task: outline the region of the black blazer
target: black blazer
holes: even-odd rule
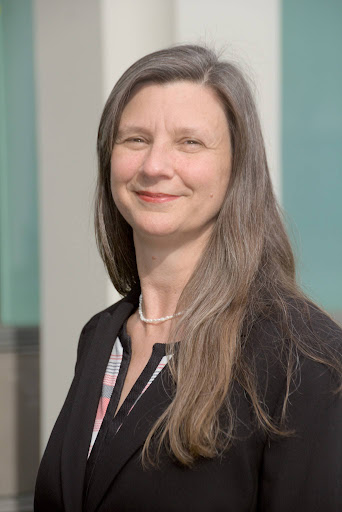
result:
[[[137,297],[132,295],[91,318],[83,329],[80,337],[74,378],[65,402],[53,430],[41,463],[36,483],[35,512],[117,512],[121,511],[176,512],[193,510],[197,512],[253,512],[342,512],[342,399],[331,392],[335,383],[326,367],[301,357],[297,374],[291,393],[288,415],[288,429],[295,429],[295,434],[286,438],[267,438],[256,428],[250,401],[238,384],[234,385],[233,398],[239,419],[236,430],[236,438],[231,448],[224,456],[199,460],[193,469],[184,469],[163,453],[159,468],[142,469],[140,460],[141,450],[150,428],[172,399],[169,371],[166,366],[139,400],[116,435],[106,438],[106,447],[98,459],[92,477],[85,482],[87,455],[104,374],[114,341],[121,326],[137,306]],[[255,324],[248,336],[246,350],[250,350],[257,369],[259,389],[271,415],[279,416],[285,389],[285,374],[281,362],[279,334],[271,320],[262,319]],[[342,331],[324,315],[311,307],[312,330],[317,331],[337,350],[341,349]],[[308,325],[294,315],[293,322],[299,332],[309,331]]]

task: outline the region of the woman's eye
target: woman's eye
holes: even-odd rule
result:
[[[128,139],[127,138],[127,142],[142,143],[145,141],[142,138],[138,137],[133,137]]]
[[[199,141],[194,139],[185,139],[183,142],[183,146],[186,151],[196,151],[200,149],[202,145],[203,144]]]

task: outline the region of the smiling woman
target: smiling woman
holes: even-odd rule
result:
[[[81,332],[73,383],[48,443],[37,478],[35,512],[183,511],[286,512],[340,511],[342,504],[342,330],[302,293],[296,282],[294,259],[271,184],[258,116],[246,79],[234,64],[220,60],[212,51],[200,46],[179,46],[149,54],[131,66],[114,87],[104,109],[98,133],[98,177],[95,226],[99,250],[114,286],[125,298],[90,319]]]

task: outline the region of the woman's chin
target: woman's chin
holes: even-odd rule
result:
[[[167,238],[172,238],[177,235],[177,230],[175,230],[170,228],[168,229],[148,229],[138,230],[134,232],[137,234],[141,237],[148,238],[160,239]]]
[[[157,224],[138,225],[133,228],[134,234],[140,238],[159,239],[163,239],[168,238],[172,239],[178,236],[182,236],[182,232],[179,227],[174,225],[164,223],[166,224],[161,224],[155,225]]]

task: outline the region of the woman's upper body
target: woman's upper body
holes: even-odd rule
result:
[[[238,417],[234,441],[226,454],[209,459],[199,458],[193,468],[185,468],[162,451],[159,467],[143,468],[141,462],[142,447],[153,424],[170,403],[174,392],[167,365],[144,393],[124,420],[118,432],[112,407],[104,421],[99,445],[92,459],[87,457],[105,370],[113,343],[122,325],[137,307],[137,294],[130,294],[127,298],[92,318],[82,331],[79,343],[75,376],[65,403],[52,433],[41,464],[37,481],[35,501],[35,512],[81,512],[134,511],[180,511],[194,509],[207,512],[225,510],[240,511],[301,512],[308,511],[336,512],[342,509],[342,400],[332,390],[336,384],[330,371],[321,364],[300,357],[297,377],[293,382],[287,419],[287,429],[293,433],[287,437],[266,436],[258,427],[250,400],[240,385],[234,383],[233,398]],[[282,342],[276,324],[261,318],[250,331],[246,344],[251,357],[255,362],[258,378],[258,385],[266,406],[274,417],[280,416],[286,387],[286,372],[281,363],[279,352]],[[329,345],[341,348],[342,332],[329,318],[311,306],[311,327],[293,310],[292,320],[298,332],[313,335],[323,335]],[[110,398],[117,403],[123,383],[121,372],[128,368],[124,365],[119,373],[119,389]],[[224,428],[225,417],[223,413],[221,420]]]
[[[293,256],[272,189],[257,112],[246,80],[236,66],[218,59],[212,51],[196,46],[179,46],[150,54],[132,65],[116,84],[108,100],[101,119],[98,138],[99,173],[96,203],[96,232],[100,252],[115,288],[127,298],[93,318],[82,331],[74,380],[46,450],[37,481],[36,510],[180,510],[191,507],[201,510],[308,510],[323,503],[333,511],[341,499],[341,433],[341,397],[332,390],[341,387],[342,369],[339,329],[314,306],[309,306],[296,283]],[[131,348],[116,385],[88,462],[87,456],[106,368],[116,336],[126,321]],[[164,343],[168,364],[145,391],[126,418],[123,414],[151,364],[156,343]],[[317,487],[321,478],[322,487],[319,499]]]

